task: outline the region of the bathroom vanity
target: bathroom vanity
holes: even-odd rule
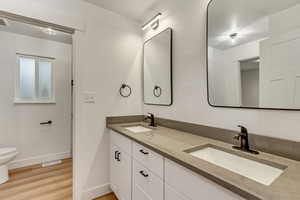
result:
[[[255,200],[264,199],[262,200],[300,199],[299,187],[300,179],[299,173],[300,169],[300,162],[274,155],[262,152],[258,155],[254,155],[233,149],[231,144],[174,129],[160,126],[156,127],[149,127],[147,123],[138,121],[130,123],[108,123],[107,127],[111,129],[110,134],[111,149],[110,150],[110,161],[111,169],[110,173],[111,181],[111,187],[120,200],[198,200],[202,198],[207,199],[238,200],[244,199]],[[256,170],[247,169],[243,171],[242,166],[248,167],[250,166]],[[231,167],[226,165],[226,156],[229,156],[227,163],[231,162]],[[237,166],[241,167],[239,171],[234,171]],[[234,157],[241,159],[237,163]],[[210,159],[215,158],[216,163]],[[244,164],[244,162],[251,162]]]

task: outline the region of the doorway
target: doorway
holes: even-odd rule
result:
[[[260,61],[259,57],[258,57],[250,59],[241,61],[240,62],[240,67],[241,87],[241,106],[244,107],[253,107],[258,108],[259,106],[259,73],[260,75],[259,69],[260,65]]]
[[[10,180],[0,185],[0,199],[11,198],[18,199],[41,199],[45,198],[52,199],[72,199],[72,132],[72,112],[73,108],[72,75],[73,71],[72,56],[72,36],[73,30],[59,26],[35,20],[14,15],[8,15],[0,18],[0,61],[1,65],[0,86],[1,95],[0,102],[0,109],[1,113],[0,120],[0,148],[16,148],[18,153],[16,157],[7,164],[10,175]]]

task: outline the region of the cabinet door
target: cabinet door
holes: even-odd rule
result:
[[[206,178],[201,176],[182,166],[170,160],[165,159],[165,182],[171,186],[177,191],[192,200],[201,200],[199,199],[208,200],[246,200],[238,195],[230,191]]]
[[[162,200],[164,199],[164,195],[163,180],[149,170],[147,168],[140,164],[136,161],[134,161],[133,164],[133,200]]]
[[[110,148],[110,178],[111,188],[114,193],[118,196],[119,191],[118,190],[118,185],[119,179],[118,181],[119,173],[119,164],[116,158],[117,154],[119,151],[119,150],[115,145],[111,143]]]
[[[131,200],[131,196],[132,180],[132,157],[123,151],[122,151],[117,155],[118,165],[118,199],[121,200]]]
[[[165,183],[165,199],[163,200],[190,200],[188,199],[181,194],[180,194],[174,189],[172,187]]]
[[[111,130],[110,143],[110,181],[112,190],[116,195],[119,200],[131,200],[132,192],[131,193],[132,187],[132,165],[131,148],[132,142],[128,139],[112,131]]]

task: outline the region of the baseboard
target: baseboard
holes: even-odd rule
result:
[[[82,199],[83,200],[92,200],[99,197],[103,196],[112,192],[112,190],[110,188],[110,184],[105,184],[103,185],[94,187],[87,190],[83,192]]]
[[[64,152],[60,153],[50,154],[34,157],[33,157],[25,159],[12,161],[9,165],[9,169],[15,169],[29,166],[34,165],[41,164],[44,162],[46,162],[58,160],[62,159],[71,158],[71,152]]]

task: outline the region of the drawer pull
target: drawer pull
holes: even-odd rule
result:
[[[119,161],[121,161],[120,155],[121,157],[121,152],[118,152],[117,155],[117,161],[121,162]]]
[[[113,152],[115,153],[115,160],[117,160],[117,157],[118,151]]]
[[[120,156],[121,156],[121,152],[117,151],[115,151],[115,160],[116,160],[120,162],[121,161]]]
[[[139,172],[141,173],[140,174],[145,177],[149,177],[148,173],[147,175],[143,170]]]
[[[142,149],[141,148],[140,152],[145,155],[148,155],[150,153],[148,152],[147,152]]]

